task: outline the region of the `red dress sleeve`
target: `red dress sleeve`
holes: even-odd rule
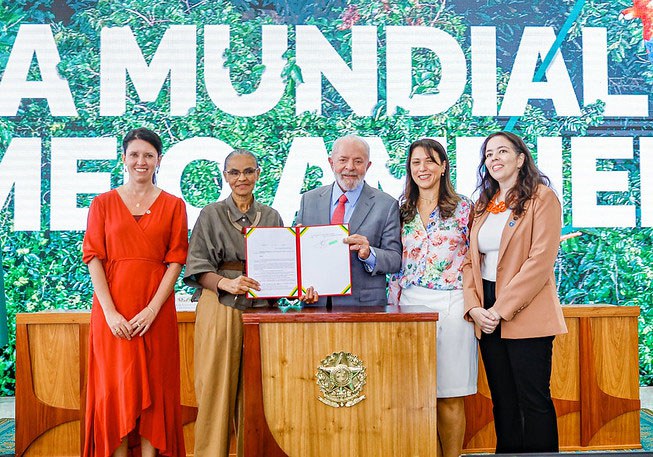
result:
[[[185,202],[180,198],[178,198],[174,210],[172,217],[170,243],[166,254],[164,260],[165,263],[172,263],[185,264],[188,250],[188,226]]]
[[[90,206],[87,221],[87,227],[83,242],[83,262],[87,264],[95,257],[103,261],[107,259],[105,231],[106,211],[99,197],[95,197]]]

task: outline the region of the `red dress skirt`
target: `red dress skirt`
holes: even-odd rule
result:
[[[167,298],[147,334],[127,340],[115,337],[108,326],[96,295],[94,293],[90,325],[84,456],[110,456],[119,446],[123,438],[130,435],[145,437],[164,456],[186,456],[181,419],[179,346],[174,294]],[[116,190],[95,197],[89,210],[88,223],[83,245],[83,259],[86,264],[96,257],[102,261],[110,292],[117,310],[128,320],[146,307],[158,288],[169,263],[185,264],[188,242],[187,220],[184,201],[170,194],[162,191],[147,212],[137,221],[129,211]],[[140,440],[131,439],[130,451],[139,450]]]

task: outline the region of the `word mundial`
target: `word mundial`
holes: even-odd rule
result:
[[[472,99],[472,116],[522,116],[529,100],[538,99],[549,103],[557,117],[581,115],[579,93],[585,105],[601,100],[604,104],[604,117],[636,117],[649,115],[647,94],[608,94],[607,29],[586,27],[582,29],[582,77],[573,79],[583,86],[575,88],[560,50],[554,57],[542,81],[533,81],[536,69],[555,41],[555,31],[549,27],[524,27],[504,94],[498,94],[495,27],[470,27],[469,61],[455,37],[433,27],[384,27],[355,26],[350,30],[351,52],[348,64],[316,26],[295,26],[294,53],[303,81],[295,86],[296,116],[308,111],[321,114],[323,79],[328,81],[356,116],[371,116],[379,101],[379,68],[385,68],[385,100],[389,116],[401,108],[413,116],[427,116],[446,111],[457,103],[469,83]],[[255,91],[242,95],[234,89],[223,55],[230,45],[229,25],[208,25],[203,27],[203,55],[198,57],[197,28],[191,25],[171,25],[164,33],[153,55],[145,57],[130,27],[108,27],[101,30],[99,76],[100,116],[124,116],[127,98],[134,94],[143,102],[157,100],[162,91],[169,91],[169,116],[183,119],[196,104],[198,93],[198,59],[202,61],[205,91],[218,109],[235,116],[258,116],[275,108],[287,88],[282,76],[288,44],[289,26],[262,26],[260,59],[265,68]],[[634,137],[572,137],[564,148],[562,137],[538,138],[536,148],[538,165],[550,177],[562,201],[570,202],[573,227],[653,227],[653,138],[639,138],[639,160]],[[65,132],[50,139],[48,152],[41,137],[11,139],[5,151],[0,151],[0,205],[13,198],[13,230],[84,230],[88,208],[78,206],[79,196],[108,191],[111,185],[110,171],[80,172],[80,162],[118,159],[117,138],[65,137]],[[16,116],[22,100],[45,100],[53,116],[79,116],[69,82],[56,71],[61,57],[50,25],[20,25],[0,83],[0,116]],[[296,136],[289,145],[260,144],[259,150],[272,154],[287,153],[285,165],[273,198],[273,205],[287,222],[294,218],[308,166],[322,168],[325,184],[332,175],[323,138]],[[218,138],[199,137],[182,139],[167,150],[158,177],[159,186],[183,198],[181,186],[187,166],[197,159],[221,164],[233,147]],[[447,142],[454,145],[456,188],[462,194],[473,195],[482,138],[457,137]],[[394,177],[386,166],[389,155],[382,137],[370,137],[372,164],[365,181],[395,196],[400,196],[404,179]],[[633,161],[639,166],[641,204],[608,205],[597,203],[601,192],[631,192],[629,171],[599,169],[596,162],[610,160]],[[426,48],[440,67],[437,91],[416,94],[412,79],[413,65],[412,52]],[[570,151],[571,185],[563,183],[563,148]],[[188,204],[189,225],[193,225],[200,209]],[[38,67],[39,81],[27,77],[34,61]],[[385,54],[379,56],[379,33],[385,33]],[[49,209],[42,205],[46,194],[50,197]],[[127,92],[128,76],[135,90]],[[42,121],[34,118],[35,127]]]
[[[357,116],[370,116],[380,100],[378,84],[381,58],[385,61],[385,98],[388,114],[393,115],[399,107],[415,116],[427,116],[447,111],[459,100],[469,81],[472,95],[472,115],[477,116],[521,116],[530,99],[549,100],[557,116],[577,116],[581,114],[580,93],[585,105],[601,100],[605,103],[604,116],[648,116],[648,94],[608,94],[607,32],[605,28],[582,28],[582,90],[575,90],[561,51],[557,52],[542,81],[533,81],[536,67],[544,58],[556,39],[553,27],[524,27],[505,92],[499,96],[497,88],[496,27],[470,27],[469,63],[457,38],[435,27],[389,26],[382,29],[372,26],[355,26],[351,29],[349,65],[316,26],[294,25],[296,65],[301,69],[302,82],[297,84],[295,94],[296,113],[311,112],[321,113],[323,79],[327,80]],[[261,29],[261,62],[265,69],[255,91],[245,94],[238,93],[232,85],[230,71],[225,65],[224,53],[230,46],[230,25],[207,25],[203,27],[203,55],[198,55],[197,27],[193,25],[171,25],[166,29],[153,55],[145,57],[130,26],[102,28],[98,52],[100,56],[99,87],[101,116],[119,116],[125,113],[128,75],[141,102],[155,101],[163,90],[169,90],[170,116],[185,116],[195,106],[198,93],[198,61],[203,66],[205,92],[219,110],[236,116],[257,116],[274,109],[283,95],[286,85],[282,76],[288,44],[289,26],[268,24]],[[61,59],[50,24],[25,24],[20,26],[0,82],[0,116],[16,116],[22,99],[45,99],[54,116],[78,116],[75,101],[68,82],[56,71]],[[416,94],[412,79],[413,65],[412,52],[417,49],[426,49],[440,70],[437,87],[429,93]],[[41,77],[39,81],[29,80],[28,73],[35,57]],[[385,34],[385,56],[379,56],[379,33]]]

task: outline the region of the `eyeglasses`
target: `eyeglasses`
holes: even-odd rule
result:
[[[242,175],[241,174],[245,176],[246,178],[250,178],[254,176],[255,174],[259,169],[257,168],[247,168],[241,171],[236,169],[232,169],[225,171],[225,173],[228,177],[233,178],[238,178]]]

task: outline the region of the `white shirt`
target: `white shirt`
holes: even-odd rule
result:
[[[481,275],[483,279],[490,281],[496,282],[496,275],[499,251],[502,233],[507,222],[511,215],[511,211],[507,210],[497,214],[490,213],[478,232],[478,240],[479,252],[482,254],[481,259]]]

